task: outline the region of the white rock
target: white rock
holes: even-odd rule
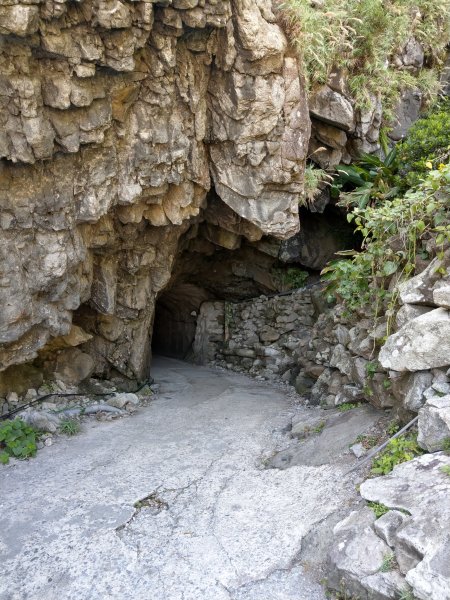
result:
[[[137,395],[133,393],[120,393],[108,398],[107,403],[111,406],[121,409],[125,407],[128,404],[139,405],[139,399]]]
[[[431,452],[437,451],[442,449],[442,445],[445,439],[450,437],[450,395],[444,396],[434,396],[427,401],[424,407],[420,409],[419,413],[418,432],[418,442],[421,447]]]
[[[433,300],[436,305],[447,308],[450,308],[450,286],[444,286],[437,289],[433,290]]]
[[[450,365],[450,314],[445,308],[439,308],[418,317],[407,323],[396,333],[390,336],[380,351],[379,360],[383,367],[397,371],[417,371]]]
[[[351,452],[357,457],[355,458],[360,458],[364,456],[367,452],[363,445],[360,443],[359,443],[352,445],[350,448]]]

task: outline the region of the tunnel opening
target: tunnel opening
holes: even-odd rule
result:
[[[205,222],[193,226],[180,241],[179,251],[173,266],[171,280],[159,294],[156,300],[152,334],[152,354],[161,355],[189,361],[193,359],[193,348],[200,309],[204,302],[220,300],[233,303],[264,295],[269,296],[299,288],[320,281],[320,271],[339,250],[350,249],[359,246],[352,229],[339,209],[328,205],[322,213],[312,213],[304,209],[300,209],[301,230],[293,238],[283,241],[267,236],[251,242],[243,236],[238,236]]]

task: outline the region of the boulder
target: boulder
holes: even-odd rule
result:
[[[405,521],[407,517],[404,513],[396,510],[389,510],[389,511],[377,519],[374,523],[374,528],[376,532],[390,547],[394,547],[396,542],[395,536],[399,528]]]
[[[450,285],[446,285],[433,290],[433,302],[437,305],[445,308],[450,309]]]
[[[401,306],[396,315],[396,323],[398,328],[400,328],[408,322],[432,310],[432,307],[412,304],[405,304]]]
[[[445,308],[438,308],[408,322],[396,333],[390,336],[380,351],[379,360],[384,368],[396,371],[419,371],[450,365],[450,314]]]
[[[418,442],[421,447],[431,452],[442,450],[444,441],[450,438],[450,394],[443,396],[434,396],[426,402],[425,406],[419,410],[418,435]]]
[[[374,530],[379,530],[382,537],[389,535],[390,544],[394,547],[395,557],[401,570],[405,575],[405,581],[411,586],[414,597],[423,600],[450,600],[450,572],[448,563],[450,518],[450,477],[441,469],[450,467],[450,457],[442,453],[424,455],[399,465],[387,476],[367,480],[360,486],[360,494],[367,500],[380,503],[386,506],[404,511],[404,519],[397,529],[393,527],[386,533],[386,527],[376,525]]]
[[[399,285],[399,293],[401,302],[405,304],[434,305],[433,294],[434,288],[442,286],[442,276],[441,269],[446,267],[448,262],[447,254],[443,259],[437,258],[433,259],[425,269],[417,275]]]
[[[355,117],[353,107],[349,100],[344,96],[326,85],[322,85],[310,98],[309,103],[310,114],[318,120],[334,126],[345,131],[352,132],[355,128]]]
[[[396,399],[401,401],[404,407],[408,410],[416,412],[422,407],[426,400],[424,393],[431,385],[433,378],[431,371],[419,371],[412,373],[405,373],[400,375],[394,371],[390,379],[393,393]]]
[[[389,137],[393,140],[397,141],[404,138],[412,124],[419,118],[422,101],[422,93],[417,89],[410,89],[403,92],[395,110],[395,125],[389,133]]]
[[[93,358],[88,354],[83,352],[77,348],[72,348],[63,350],[59,353],[56,361],[55,376],[58,379],[67,384],[78,384],[92,375],[95,365]]]
[[[139,404],[139,399],[137,395],[133,393],[120,393],[114,395],[107,399],[108,405],[121,409],[125,407],[128,403],[129,404],[136,406]]]
[[[328,558],[327,581],[328,586],[341,592],[344,591],[361,600],[388,600],[398,597],[399,593],[404,585],[404,581],[398,572],[380,572],[385,557],[390,555],[392,551],[389,547],[381,538],[377,536],[373,528],[375,516],[370,508],[366,507],[358,511],[354,511],[346,518],[334,527],[332,547]]]
[[[48,432],[53,433],[57,431],[60,422],[60,418],[55,414],[47,411],[39,410],[28,410],[20,415],[21,420],[22,420],[35,429],[42,432]]]

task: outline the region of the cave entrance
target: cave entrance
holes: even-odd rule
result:
[[[306,284],[318,282],[320,270],[337,250],[353,248],[355,243],[352,229],[337,211],[330,207],[321,214],[312,214],[307,211],[302,211],[301,219],[302,227],[299,234],[283,242],[266,236],[256,241],[249,241],[242,236],[237,236],[206,223],[198,224],[189,230],[181,240],[169,283],[159,294],[156,302],[152,338],[152,353],[185,360],[193,359],[192,349],[201,305],[207,301],[221,301],[236,302],[263,295],[271,295],[301,287]]]
[[[185,360],[189,360],[195,335],[198,312],[202,303],[211,298],[207,291],[191,283],[176,283],[160,294],[155,307],[155,311],[152,341],[152,353]]]

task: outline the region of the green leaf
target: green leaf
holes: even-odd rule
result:
[[[383,275],[388,276],[392,275],[394,273],[398,270],[398,265],[396,262],[392,261],[386,261],[383,265],[382,269]]]

